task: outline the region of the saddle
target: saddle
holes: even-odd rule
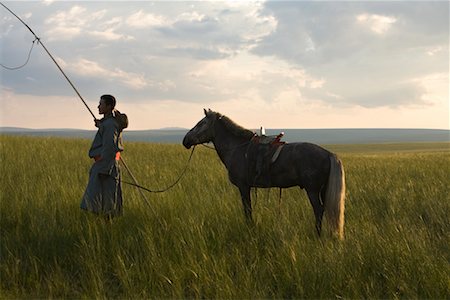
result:
[[[284,144],[286,144],[286,142],[285,141],[281,141],[281,139],[284,135],[284,132],[282,132],[277,135],[272,135],[268,136],[264,135],[255,135],[253,139],[252,140],[253,143],[257,145],[262,145],[264,148],[264,145],[268,145],[269,150],[272,150],[273,154],[272,158],[271,159],[271,163],[274,163],[278,157]]]
[[[282,149],[286,142],[281,140],[285,133],[281,132],[280,134],[268,136],[264,135],[255,135],[250,144],[247,154],[249,164],[248,177],[250,183],[257,186],[266,187],[270,187],[270,167],[278,158]]]

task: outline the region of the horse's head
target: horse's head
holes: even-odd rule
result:
[[[208,111],[204,108],[205,117],[196,124],[185,136],[183,140],[183,145],[188,149],[195,145],[203,143],[211,142],[214,137],[214,124],[218,116],[218,114],[214,112],[209,109]]]

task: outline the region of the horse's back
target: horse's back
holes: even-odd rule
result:
[[[286,172],[290,173],[291,180],[296,180],[296,184],[303,188],[319,188],[327,182],[330,166],[330,162],[329,158],[332,153],[318,145],[310,143],[304,143],[299,142],[295,143],[289,143],[284,146],[277,161],[273,166],[275,173],[281,173]]]

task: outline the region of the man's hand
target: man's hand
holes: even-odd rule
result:
[[[95,127],[99,128],[99,127],[101,123],[101,121],[97,119],[94,120],[95,124]]]

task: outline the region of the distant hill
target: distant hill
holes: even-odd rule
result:
[[[422,129],[266,129],[267,135],[275,135],[281,132],[285,133],[283,140],[290,142],[310,142],[320,144],[357,144],[380,143],[409,142],[435,142],[450,141],[450,130]],[[188,131],[188,129],[178,128],[165,128],[156,130],[126,130],[124,133],[124,141],[131,141],[159,143],[181,143],[184,136]],[[5,134],[35,136],[46,136],[93,139],[96,130],[58,129],[33,129],[9,127],[0,127],[0,134]]]
[[[288,129],[286,130],[266,130],[266,134],[277,134],[281,131],[284,131],[286,140],[290,142],[295,141],[306,141],[321,144],[356,144],[379,143],[408,142],[429,142],[450,141],[450,130],[420,129]]]

